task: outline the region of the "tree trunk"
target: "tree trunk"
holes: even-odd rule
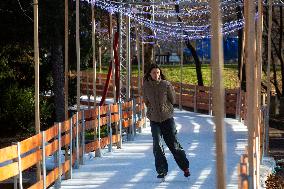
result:
[[[187,40],[186,38],[185,43],[187,47],[190,51],[194,59],[195,64],[196,68],[196,72],[198,84],[200,86],[204,86],[203,81],[202,73],[201,68],[201,61],[200,61],[196,51],[194,47],[192,45],[188,39]],[[175,5],[176,14],[177,13],[181,12],[180,11],[178,3],[177,5]],[[177,16],[178,21],[181,22],[182,22],[182,21],[181,17]],[[185,31],[184,33],[186,34]]]
[[[283,87],[284,83],[284,65],[282,52],[282,48],[283,32],[283,8],[282,6],[278,7],[280,8],[280,22],[279,33],[280,37],[279,42],[279,57],[281,65],[281,69],[282,83],[282,95],[280,96],[284,97],[284,85]]]
[[[186,40],[186,44],[187,48],[191,51],[191,53],[194,59],[196,70],[197,79],[198,83],[198,86],[204,86],[203,81],[203,79],[201,69],[201,63],[198,56],[196,51],[194,47],[192,45],[189,40]]]
[[[241,30],[238,30],[238,74],[239,80],[241,83],[241,89],[245,91],[246,91],[246,79],[245,68],[243,58],[243,54],[242,50],[243,44],[243,29],[239,29]],[[237,6],[236,9],[237,15],[237,19],[242,19],[243,17],[242,13],[243,11],[241,7],[239,6]]]
[[[62,49],[63,51],[63,47],[62,45],[55,42],[56,43],[53,43],[51,47],[51,56],[52,70],[53,84],[54,100],[55,106],[56,122],[60,122],[64,121],[65,116],[64,109],[64,83],[64,75],[63,58],[63,54]],[[54,41],[58,40],[54,39]]]

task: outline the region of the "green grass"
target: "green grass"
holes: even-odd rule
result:
[[[224,69],[223,76],[224,74],[224,84],[226,88],[234,88],[238,86],[237,67],[238,66],[232,65],[226,65]],[[197,78],[196,74],[195,65],[184,65],[182,69],[183,78],[182,81],[184,83],[193,84],[197,84]],[[180,82],[181,75],[181,71],[179,66],[162,66],[161,70],[162,69],[165,75],[168,80],[176,82]],[[202,70],[203,81],[205,86],[210,86],[211,84],[211,69],[210,65],[204,64],[202,67],[201,72]]]
[[[230,89],[238,87],[238,78],[237,74],[238,72],[237,68],[237,64],[226,64],[225,63],[223,72],[224,78],[223,77],[224,83],[224,87],[226,88],[230,88]],[[180,69],[179,65],[161,65],[161,68],[167,80],[174,82],[180,82]],[[183,74],[183,83],[192,84],[196,85],[197,83],[197,79],[196,75],[195,66],[194,64],[190,64],[188,65],[184,65],[182,70]],[[210,65],[206,64],[202,64],[202,71],[203,81],[205,86],[210,86],[211,84],[211,69]],[[138,69],[137,65],[136,65],[132,67],[132,73],[134,76],[138,76]],[[107,73],[107,67],[103,67],[102,71],[103,73]]]

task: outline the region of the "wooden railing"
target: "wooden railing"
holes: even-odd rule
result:
[[[0,149],[0,183],[9,179],[14,178],[14,184],[23,188],[23,172],[33,167],[39,162],[41,165],[41,178],[35,183],[29,183],[29,189],[37,189],[46,188],[54,184],[57,189],[60,185],[61,179],[65,179],[72,178],[72,168],[79,168],[80,164],[84,164],[84,154],[90,152],[99,150],[108,146],[108,150],[111,151],[113,144],[120,148],[122,144],[123,130],[129,135],[134,137],[137,129],[139,132],[145,123],[145,112],[143,99],[139,97],[128,102],[117,104],[111,104],[97,107],[96,109],[82,110],[73,115],[71,118],[63,122],[57,123],[50,128],[35,135],[27,139],[7,147]],[[47,170],[47,158],[52,156],[54,157],[54,168],[51,170]],[[92,139],[87,141],[85,137],[87,133],[95,133]],[[106,136],[101,136],[101,127],[106,127],[107,132]],[[131,115],[130,117],[123,116],[124,114]],[[127,128],[133,128],[130,130]]]
[[[176,82],[172,82],[176,92],[176,105],[179,105],[180,101],[180,92],[181,90],[181,104],[183,107],[190,108],[195,112],[202,112],[207,111],[210,115],[212,112],[212,88],[210,87],[194,85],[186,84],[182,83],[182,91],[180,88],[180,83]],[[225,95],[224,93],[225,101],[225,111],[226,115],[233,116],[244,119],[245,117],[245,93],[239,89],[225,89]],[[93,80],[92,73],[86,72],[82,72],[81,77],[81,89],[82,95],[93,95]],[[103,91],[104,84],[106,80],[106,74],[97,74],[96,85],[97,96],[101,96]],[[131,93],[133,97],[141,96],[141,94],[138,94],[138,77],[131,77]],[[108,92],[106,97],[113,98],[112,81],[111,79]],[[93,102],[85,101],[81,101],[81,104],[86,105],[93,105]]]
[[[258,137],[254,137],[253,140],[254,147],[255,151],[253,157],[255,163],[256,161],[256,166],[258,166],[262,160],[261,160],[263,156],[263,151],[264,145],[266,141],[264,128],[266,116],[266,108],[268,107],[263,106],[260,111],[259,114],[259,121],[256,129],[255,132]],[[241,155],[240,162],[238,168],[239,178],[238,176],[239,181],[238,186],[239,189],[247,189],[252,187],[249,187],[249,177],[254,177],[254,175],[249,175],[249,169],[248,150],[248,145],[245,150],[245,153]],[[260,174],[256,172],[260,170],[258,169],[255,170],[255,174]],[[259,185],[260,183],[256,184]],[[258,180],[257,178],[256,181]]]

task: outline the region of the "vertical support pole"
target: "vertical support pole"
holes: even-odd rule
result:
[[[226,140],[224,122],[224,92],[223,75],[222,71],[224,66],[223,63],[223,51],[221,29],[221,11],[220,4],[219,0],[210,0],[211,12],[211,25],[212,27],[211,32],[212,36],[211,41],[211,52],[212,58],[211,58],[213,82],[213,110],[215,117],[215,122],[216,130],[215,134],[216,148],[216,169],[217,181],[216,188],[221,189],[226,189],[226,162],[225,164],[226,144],[225,142]]]
[[[72,167],[73,157],[73,145],[72,147],[73,141],[73,120],[71,117],[70,124],[70,142],[69,146],[70,150],[70,166],[69,166],[70,168],[68,178],[71,179],[72,179],[73,165]]]
[[[94,3],[95,3],[94,1],[92,4],[91,10],[92,8],[92,41],[93,57],[92,61],[93,65],[93,88],[94,104],[94,109],[96,109],[96,80],[97,76],[96,69],[97,64],[96,59],[96,40],[95,36],[96,32],[96,28],[95,11]]]
[[[127,53],[125,54],[127,54],[126,58],[127,64],[127,77],[126,82],[127,80],[126,85],[126,100],[129,101],[130,99],[130,94],[131,78],[131,60],[130,56],[131,58],[130,49],[131,44],[130,35],[130,18],[128,15],[126,18],[126,23],[127,27],[126,32],[127,48]]]
[[[77,64],[77,112],[81,111],[80,110],[80,41],[79,24],[79,0],[76,0],[76,48]]]
[[[142,34],[141,37],[141,49],[142,57],[141,55],[142,59],[141,62],[142,60],[142,86],[143,84],[143,77],[145,73],[145,59],[144,54],[145,56],[144,43],[143,39],[144,31],[144,27],[142,24],[141,29]]]
[[[46,189],[46,158],[45,153],[46,155],[45,148],[45,144],[46,140],[45,131],[43,131],[42,134],[42,166],[43,174],[42,172],[43,180],[43,189]]]
[[[255,130],[256,124],[254,114],[256,106],[254,86],[255,84],[255,65],[256,61],[255,50],[256,52],[255,45],[255,18],[254,20],[255,14],[255,1],[247,1],[247,23],[244,24],[247,28],[246,45],[246,54],[247,52],[246,61],[246,77],[247,97],[248,105],[247,109],[248,143],[248,149],[249,171],[249,188],[256,188],[256,179],[255,175],[256,171],[255,162]]]
[[[109,104],[108,107],[108,118],[109,116],[108,123],[108,132],[110,143],[108,146],[108,152],[112,152],[112,142],[113,144],[112,137],[112,121],[111,117],[112,115],[111,108],[111,104]]]
[[[183,39],[181,40],[180,49],[180,58],[181,56],[180,61],[180,88],[179,103],[179,109],[182,110],[182,93],[183,89],[182,91],[183,83],[182,85],[183,79],[183,71],[182,73],[183,67]]]
[[[155,18],[155,4],[154,6],[155,0],[151,0],[149,1],[153,3],[154,4],[150,7],[152,8],[151,11],[151,20],[154,24]],[[152,58],[152,63],[154,64],[156,63],[155,52],[155,46],[154,39],[155,41],[154,37],[153,39],[152,43],[153,41],[152,54],[151,52],[152,57],[151,60]],[[152,30],[152,35],[155,35],[155,31]]]
[[[100,112],[101,106],[98,106],[98,119],[97,117],[98,121],[98,148],[95,152],[95,157],[102,157],[101,148],[101,135],[100,133],[101,129],[100,124],[101,126],[100,117]]]
[[[261,136],[260,131],[262,115],[261,112],[261,83],[262,63],[262,34],[263,30],[262,26],[263,18],[263,8],[262,1],[258,0],[258,9],[257,30],[256,51],[256,70],[255,68],[256,74],[255,87],[256,99],[257,103],[256,104],[255,115],[256,129],[255,127],[256,141],[256,188],[259,188],[260,178],[260,161],[262,157],[262,152],[260,148],[261,141]]]
[[[208,105],[209,112],[208,113],[211,117],[212,115],[212,84],[209,88],[209,92],[208,90],[209,94],[209,98],[208,102],[209,106]]]
[[[102,53],[102,48],[101,39],[99,38],[98,42],[99,42],[98,46],[99,45],[98,51],[99,55],[98,60],[99,58],[99,71],[100,75],[99,80],[99,84],[101,84],[102,69],[102,55],[101,57]],[[98,26],[100,32],[101,29],[101,24],[99,21]]]
[[[85,117],[85,110],[83,110],[82,113],[82,146],[81,144],[82,148],[82,156],[80,160],[81,165],[84,165],[85,163],[84,157],[85,151],[85,130],[86,126]]]
[[[120,138],[117,148],[121,149],[122,147],[122,111],[121,102],[120,100],[118,106],[119,104],[119,132]]]
[[[68,74],[69,66],[68,61],[69,61],[68,57],[69,53],[69,40],[69,21],[68,17],[69,13],[68,14],[69,7],[68,0],[65,0],[65,31],[64,38],[65,36],[64,45],[64,55],[65,67],[64,74],[65,78],[64,83],[64,96],[65,94],[64,100],[65,118],[65,120],[67,120],[69,116],[68,115],[68,105],[69,87],[68,85],[69,81]],[[68,148],[65,148],[65,161],[69,160],[68,159]],[[65,179],[69,177],[67,173],[65,175]]]
[[[197,87],[195,84],[194,91],[194,112],[197,112]]]
[[[113,19],[112,12],[109,13],[110,25],[110,37],[111,41],[110,46],[111,44],[110,51],[112,66],[112,81],[113,97],[115,103],[116,101],[116,94],[115,79],[115,70],[114,55],[114,48],[113,50],[114,38],[113,25],[112,23]]]
[[[266,106],[267,106],[266,110],[265,121],[265,154],[263,155],[267,156],[268,155],[269,145],[269,123],[270,105],[270,95],[271,91],[270,74],[271,56],[271,39],[272,21],[272,0],[269,0],[269,10],[268,31],[268,51],[267,49],[268,56],[267,73],[267,102]]]
[[[120,62],[119,67],[119,76],[120,80],[119,83],[120,81],[119,89],[116,90],[119,90],[119,102],[123,101],[122,100],[123,94],[121,90],[124,84],[123,85],[123,81],[122,77],[123,77],[122,71],[122,67],[123,57],[124,59],[123,54],[123,37],[122,30],[123,18],[122,13],[118,13],[119,21],[118,27],[119,33],[119,64]],[[120,2],[122,2],[121,0]]]
[[[22,189],[23,189],[22,180],[22,169],[21,154],[21,147],[20,142],[17,142],[17,146],[18,158],[17,156],[18,164],[18,168],[19,176],[18,174],[19,178],[19,188]]]
[[[132,128],[133,131],[133,135],[132,133],[133,139],[136,135],[136,125],[137,121],[136,116],[137,118],[136,107],[136,100],[134,97],[132,100],[132,106],[133,112],[132,110],[133,125],[132,123],[133,130]]]
[[[141,62],[140,55],[140,40],[138,34],[138,28],[139,26],[137,22],[136,25],[135,29],[136,39],[136,53],[138,65],[138,95],[140,98],[141,94],[141,79],[140,66]]]
[[[69,119],[68,118],[68,93],[69,95],[68,89],[69,91],[68,84],[68,66],[69,68],[68,59],[68,52],[69,48],[68,47],[69,34],[68,27],[69,29],[68,10],[68,0],[65,0],[65,33],[64,48],[64,52],[65,70],[65,81],[64,86],[65,104],[64,103],[65,111],[65,120]],[[66,152],[67,154],[67,151]]]
[[[240,121],[241,117],[240,115],[241,109],[241,88],[240,86],[237,90],[237,95],[236,110],[236,119]]]
[[[59,123],[58,126],[58,133],[57,137],[58,143],[58,150],[56,159],[58,170],[58,178],[55,182],[55,188],[61,188],[61,175],[62,171],[61,160],[61,154],[62,156],[61,149],[61,123]]]
[[[38,0],[34,0],[33,2],[35,3],[33,4],[34,10],[34,54],[35,72],[35,126],[36,134],[40,133],[40,116],[39,97],[39,51],[38,32]],[[37,177],[37,181],[39,181],[41,177],[41,167],[39,161],[36,165],[37,169],[37,174],[36,172]]]
[[[226,119],[227,113],[227,103],[226,105],[227,99],[226,101],[227,97],[227,92],[228,91],[224,90],[225,95],[224,96],[224,116]]]
[[[76,112],[76,127],[75,125],[76,133],[76,142],[75,140],[76,144],[76,159],[74,164],[74,168],[77,169],[79,168],[79,157],[80,159],[79,152],[79,147],[80,149],[79,142],[79,119],[78,121],[79,117],[79,115],[78,117],[79,112]]]
[[[58,142],[58,150],[57,155],[56,159],[57,157],[56,163],[57,161],[58,171],[58,178],[55,183],[55,188],[61,188],[61,177],[62,173],[61,158],[62,155],[61,150],[61,121],[58,125],[58,134],[57,138]]]

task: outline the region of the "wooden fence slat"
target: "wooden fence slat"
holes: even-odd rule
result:
[[[21,159],[22,163],[22,171],[23,171],[29,168],[37,163],[42,160],[42,153],[40,149],[37,150],[37,151]]]
[[[54,181],[58,178],[59,168],[58,167],[56,168],[50,172],[48,174],[46,177],[46,183],[47,187],[51,185],[53,182],[54,184]]]
[[[48,156],[52,154],[58,150],[58,140],[54,140],[53,142],[48,144],[48,146],[47,144],[45,150],[46,152],[46,156]]]
[[[17,175],[18,173],[18,162],[14,162],[12,163],[2,167],[0,167],[0,181],[3,181]]]
[[[67,121],[66,119],[63,123],[62,121],[61,128],[61,132],[63,133],[70,130],[70,124],[71,120],[69,118]]]
[[[0,149],[0,163],[13,159],[17,157],[17,145],[13,145],[11,146],[10,146]]]
[[[21,148],[21,154],[25,153],[33,149],[42,145],[42,134],[40,133],[38,134],[33,136],[20,142]]]
[[[58,135],[58,124],[55,124],[54,126],[50,128],[45,131],[46,135],[46,142],[50,141],[52,139],[56,136]]]
[[[63,147],[69,145],[71,138],[70,133],[67,134],[66,133],[63,137],[62,135],[61,142],[61,147]]]
[[[29,189],[39,189],[43,188],[43,181],[41,178],[41,180],[37,182],[28,188]]]

